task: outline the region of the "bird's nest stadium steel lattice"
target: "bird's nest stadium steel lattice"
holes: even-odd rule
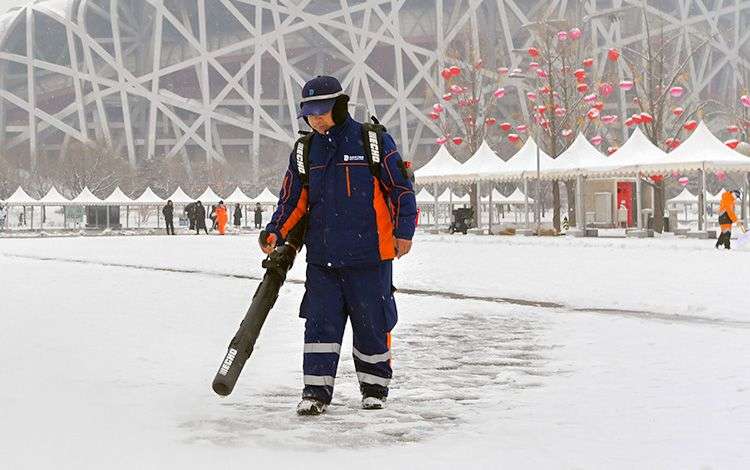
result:
[[[38,158],[64,155],[72,142],[106,142],[133,165],[147,157],[241,161],[257,169],[265,145],[292,143],[299,127],[295,113],[300,86],[314,74],[338,75],[362,113],[376,113],[399,141],[408,159],[432,152],[438,130],[426,115],[426,109],[442,95],[443,84],[439,73],[451,44],[459,40],[473,43],[489,61],[486,67],[517,64],[523,56],[514,52],[530,45],[523,25],[541,17],[582,18],[597,50],[641,43],[643,26],[636,8],[662,20],[665,29],[681,35],[675,46],[687,51],[695,41],[694,33],[714,35],[707,46],[690,62],[688,89],[695,96],[737,95],[742,86],[740,77],[750,71],[750,31],[743,27],[750,23],[750,0],[576,1],[462,0],[38,0],[0,16],[0,152],[20,158],[31,168]],[[523,99],[516,99],[516,110],[524,107]]]

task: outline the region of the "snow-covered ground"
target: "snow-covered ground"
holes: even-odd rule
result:
[[[262,273],[254,236],[97,237],[0,240],[0,465],[4,468],[231,468],[239,465],[261,468],[545,468],[745,468],[750,457],[750,313],[746,311],[750,252],[715,252],[711,240],[612,240],[418,235],[413,253],[396,264],[400,322],[394,333],[394,383],[388,409],[379,413],[358,410],[358,391],[346,339],[333,407],[321,418],[299,418],[293,413],[301,388],[302,319],[297,318],[305,263],[295,265],[234,393],[226,399],[215,396],[209,385]]]

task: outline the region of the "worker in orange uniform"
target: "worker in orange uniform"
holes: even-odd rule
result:
[[[218,229],[220,235],[225,235],[226,226],[228,222],[228,211],[226,206],[223,201],[221,201],[216,209],[216,217]]]
[[[715,246],[717,249],[723,244],[725,249],[730,249],[731,229],[733,224],[737,223],[738,225],[742,226],[742,222],[739,222],[734,210],[735,202],[741,198],[741,194],[739,190],[733,190],[722,194],[719,210],[719,216],[718,220],[720,225],[721,233],[717,241]]]

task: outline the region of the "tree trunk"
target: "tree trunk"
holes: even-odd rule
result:
[[[573,227],[576,223],[575,200],[575,185],[575,181],[571,180],[567,180],[564,182],[567,196],[567,214],[568,218],[569,226]]]
[[[664,226],[664,206],[665,200],[664,181],[662,180],[654,185],[654,213],[653,228],[655,232],[662,233]]]
[[[474,183],[469,185],[470,207],[474,208],[474,223],[476,227],[480,227],[480,208],[479,203],[480,201],[479,196],[477,193],[477,187],[476,183]]]
[[[553,226],[555,230],[559,232],[561,228],[560,219],[560,208],[561,204],[560,199],[560,192],[559,183],[557,179],[552,182],[553,196]]]

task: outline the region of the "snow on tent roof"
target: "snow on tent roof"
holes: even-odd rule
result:
[[[693,194],[685,187],[680,194],[675,197],[668,200],[667,201],[668,204],[690,204],[698,202],[698,196]]]
[[[705,123],[701,122],[691,136],[684,141],[678,148],[667,154],[668,170],[673,171],[681,171],[698,170],[704,168],[708,170],[743,171],[750,171],[750,159],[731,149],[710,132]]]
[[[19,186],[17,190],[7,199],[4,202],[9,205],[33,205],[38,204],[37,200],[31,197]]]
[[[179,187],[178,187],[171,196],[166,199],[173,201],[173,204],[182,205],[186,205],[191,203],[195,201],[194,199],[189,196]]]
[[[452,201],[452,203],[470,203],[470,195],[466,194],[460,197],[455,194],[455,193],[451,193],[450,189],[446,188],[442,194],[438,198],[438,202],[447,203]],[[451,194],[453,195],[451,199]]]
[[[435,155],[424,165],[415,171],[415,177],[419,183],[448,181],[455,179],[455,175],[463,173],[462,166],[450,153],[444,145],[441,145]]]
[[[236,187],[232,194],[226,198],[226,202],[233,204],[250,204],[256,202],[248,196],[238,187]]]
[[[154,193],[150,187],[147,187],[143,194],[133,201],[134,204],[139,205],[159,205],[164,203],[165,201],[159,197]]]
[[[36,3],[33,7],[33,10],[44,11],[56,16],[61,20],[69,19],[70,17],[69,11],[70,11],[72,4],[71,0],[44,0]]]
[[[262,204],[278,204],[278,197],[273,194],[266,186],[263,191],[257,196],[253,200]]]
[[[66,205],[70,203],[70,200],[61,195],[53,185],[44,197],[39,200],[40,204],[53,206]]]
[[[526,197],[522,191],[517,187],[516,187],[515,191],[509,196],[505,198],[504,203],[513,204],[526,204]],[[535,201],[530,196],[528,199],[529,205]]]
[[[482,179],[483,176],[495,174],[502,171],[506,164],[489,146],[485,140],[477,150],[461,167],[460,171],[457,176],[458,180],[462,179],[471,180]]]
[[[102,200],[97,197],[85,186],[83,189],[71,202],[77,205],[102,205]]]
[[[434,203],[434,197],[426,188],[422,188],[416,195],[416,199],[417,203]]]
[[[204,192],[199,196],[196,199],[201,201],[203,203],[217,203],[224,199],[218,196],[209,185]]]
[[[604,157],[601,165],[592,168],[593,172],[604,175],[619,175],[636,173],[641,169],[650,165],[658,165],[670,162],[665,151],[652,143],[639,127],[637,126],[626,142],[616,151],[608,157]]]
[[[494,174],[492,179],[503,180],[516,180],[524,178],[531,178],[535,177],[537,168],[536,155],[537,145],[533,138],[529,137],[520,150],[508,160],[502,171],[495,175]],[[540,149],[540,168],[542,172],[548,170],[554,162],[544,151]]]
[[[108,197],[103,200],[106,205],[115,205],[122,206],[127,205],[133,202],[118,186]]]
[[[591,169],[604,164],[606,160],[604,156],[594,147],[581,132],[578,135],[568,148],[556,158],[552,160],[551,167],[545,171],[548,175],[554,175],[558,177],[565,176],[587,175]]]
[[[492,200],[493,204],[496,203],[506,203],[506,199],[496,188],[492,188]],[[489,194],[488,196],[484,196],[481,198],[482,202],[489,202]]]

